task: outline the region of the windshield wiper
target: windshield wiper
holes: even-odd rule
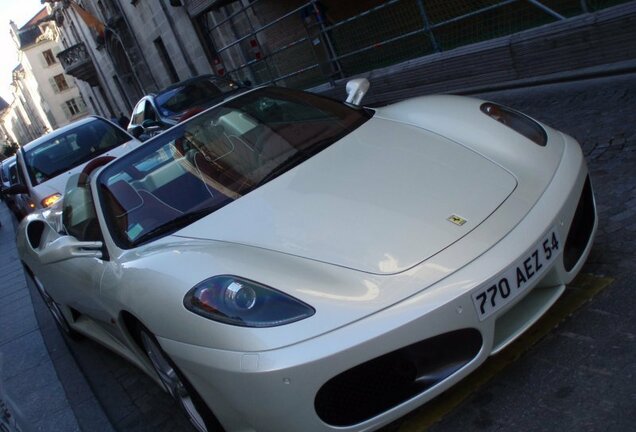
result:
[[[298,151],[284,160],[276,166],[256,184],[255,188],[259,187],[290,170],[301,163],[315,155],[330,145],[335,141],[333,137],[329,137],[329,138],[318,141],[307,148]]]
[[[176,218],[169,221],[145,233],[136,239],[131,244],[131,246],[137,246],[163,234],[170,233],[187,226],[211,213],[217,209],[217,207],[206,207],[206,208],[193,212],[186,213],[181,215]]]
[[[305,153],[299,151],[284,160],[276,166],[266,175],[257,183],[255,187],[259,187],[293,168],[298,165],[309,157]]]

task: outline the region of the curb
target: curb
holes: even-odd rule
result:
[[[4,203],[0,203],[0,220],[2,224],[0,231],[0,254],[2,258],[0,278],[0,307],[12,308],[11,320],[3,321],[0,342],[0,352],[4,358],[5,369],[2,376],[4,390],[16,409],[22,413],[22,419],[28,419],[28,424],[17,424],[24,431],[95,431],[114,432],[114,429],[73,357],[65,340],[31,281],[24,274],[19,261],[15,244],[15,220]]]

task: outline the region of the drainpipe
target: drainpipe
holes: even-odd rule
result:
[[[91,39],[87,38],[84,28],[80,23],[75,11],[66,9],[65,12],[69,14],[73,14],[77,23],[76,29],[78,28],[83,40],[76,41],[76,43],[82,42],[86,45],[86,49],[89,56],[100,77],[100,81],[99,85],[100,87],[106,84],[107,82],[103,72],[100,66],[99,62],[96,61],[90,48],[89,42]],[[111,115],[115,115],[111,102],[107,97],[104,97],[104,100]],[[108,92],[114,103],[116,100],[113,96],[108,86],[105,87],[109,90]],[[106,96],[106,94],[102,95]]]
[[[113,2],[117,7],[122,18],[131,36],[143,62],[147,70],[151,80],[154,88],[151,90],[158,90],[159,88],[156,80],[148,63],[144,54],[144,50],[142,50],[140,45],[135,34],[121,5],[119,0],[114,0]],[[141,82],[138,77],[134,67],[133,68],[133,74],[143,92],[147,93],[148,92],[145,86]]]
[[[185,46],[181,37],[177,31],[175,25],[174,20],[170,14],[169,14],[166,6],[164,0],[159,0],[159,3],[165,16],[166,16],[170,29],[174,36],[178,46],[184,58],[190,72],[191,76],[195,76],[199,74]]]

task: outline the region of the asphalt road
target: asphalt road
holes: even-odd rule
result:
[[[598,238],[583,273],[611,278],[613,282],[555,328],[550,329],[546,336],[485,383],[467,390],[459,405],[436,420],[431,430],[438,432],[464,430],[493,431],[505,430],[542,431],[598,430],[631,431],[636,423],[636,309],[634,299],[636,231],[636,104],[636,74],[632,74],[489,93],[475,96],[509,105],[577,138],[582,145],[590,166],[600,216]],[[89,340],[78,342],[68,341],[71,352],[115,430],[123,431],[186,431],[192,429],[170,398],[146,376],[122,359]],[[389,426],[386,430],[414,431],[423,430],[425,424],[418,421],[430,406],[425,407]]]

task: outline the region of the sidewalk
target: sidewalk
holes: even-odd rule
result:
[[[27,283],[17,254],[13,216],[4,203],[0,203],[0,311],[0,396],[13,412],[16,407],[19,412],[10,413],[17,418],[22,432],[35,431],[103,431],[108,432],[114,430],[78,368],[53,320],[40,297]]]

